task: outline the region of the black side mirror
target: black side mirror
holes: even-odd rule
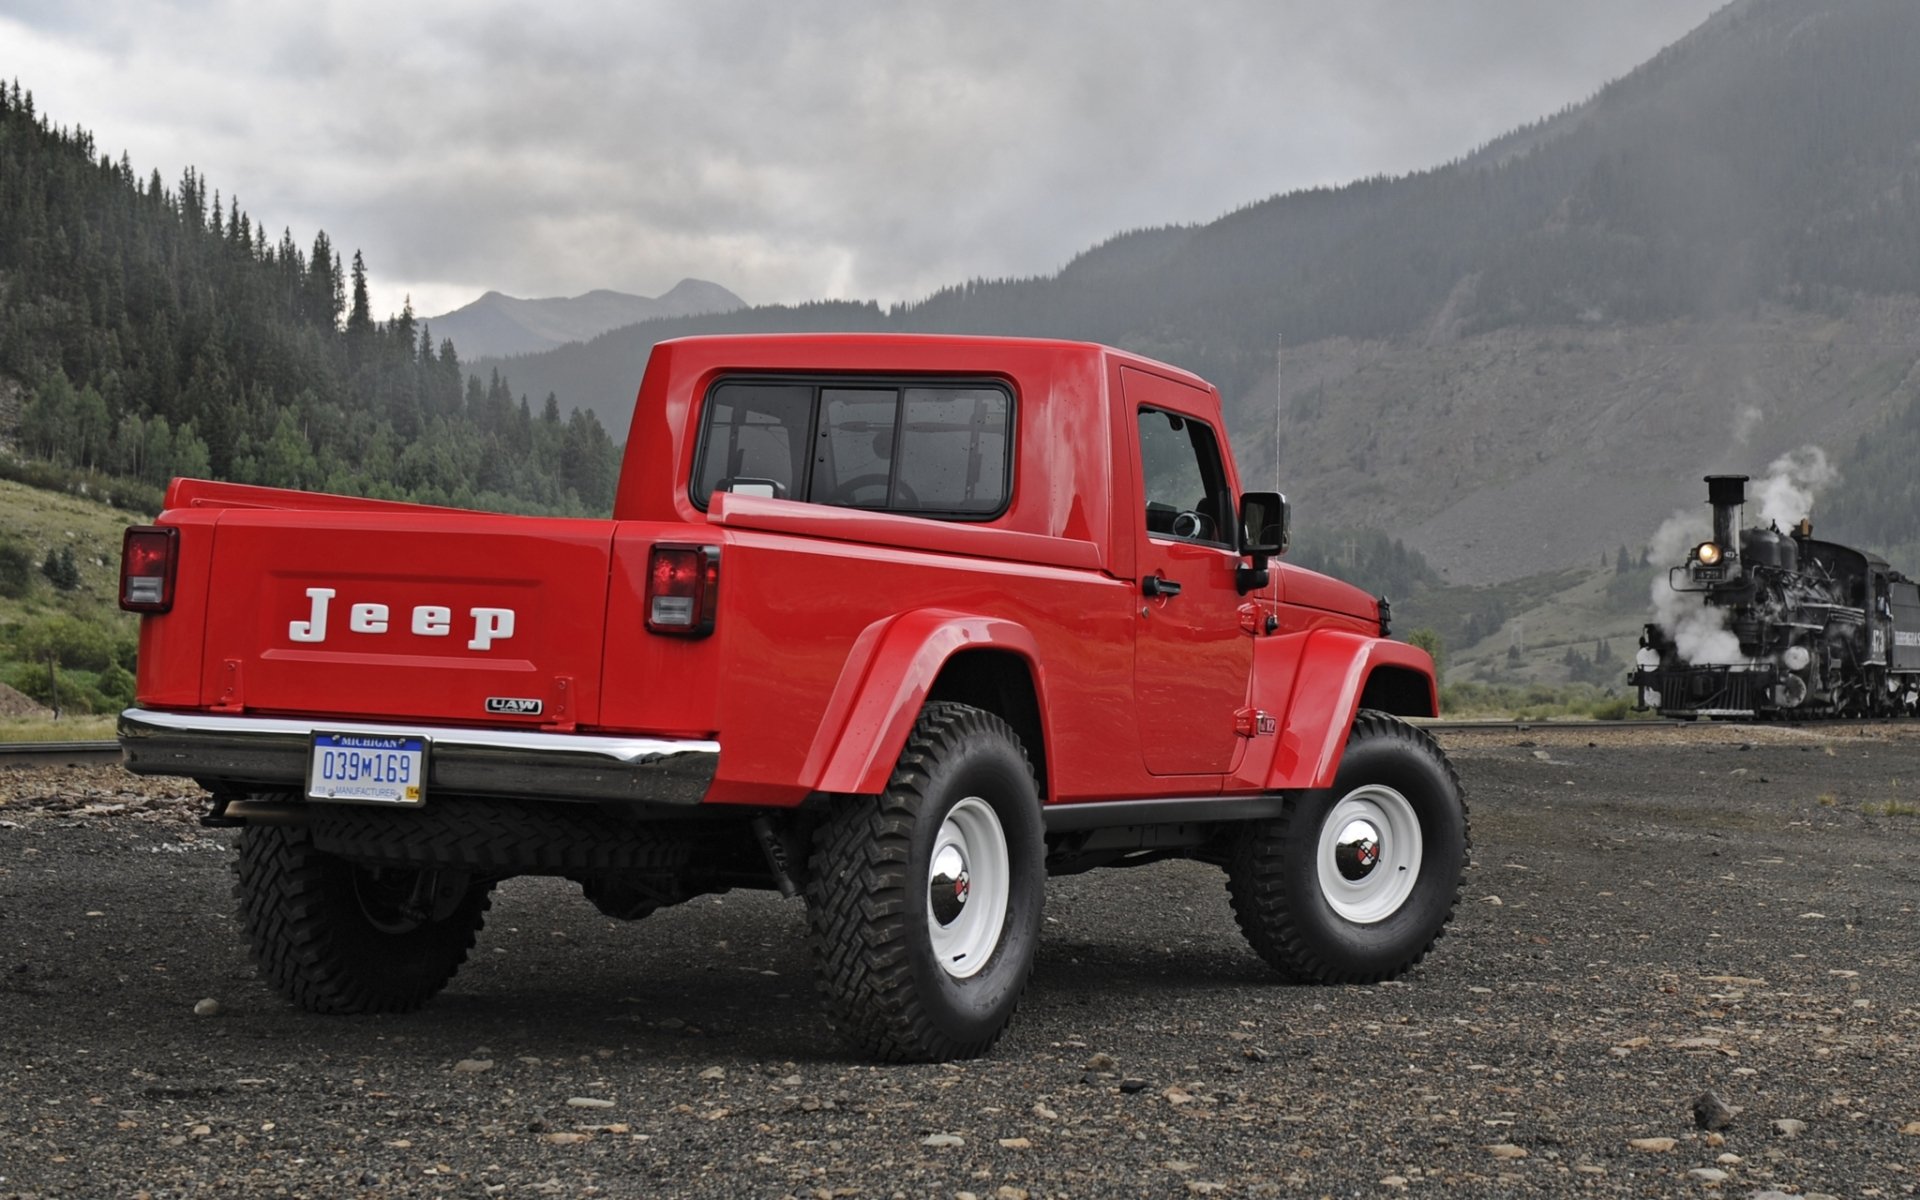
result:
[[[1283,556],[1289,545],[1290,506],[1284,495],[1277,492],[1247,492],[1241,496],[1239,549],[1242,554],[1259,558]]]
[[[1239,522],[1239,552],[1250,558],[1250,563],[1237,569],[1237,585],[1241,595],[1265,587],[1270,581],[1267,559],[1285,554],[1289,543],[1289,505],[1283,494],[1276,492],[1246,492],[1241,496]]]

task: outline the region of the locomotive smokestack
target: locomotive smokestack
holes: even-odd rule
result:
[[[1713,510],[1713,541],[1731,556],[1738,556],[1738,539],[1735,527],[1737,512],[1745,503],[1745,486],[1749,479],[1748,475],[1710,475],[1705,477],[1709,493],[1709,502]]]

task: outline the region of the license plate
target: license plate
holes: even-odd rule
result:
[[[312,737],[307,794],[309,799],[408,806],[423,805],[426,776],[426,738],[409,735],[314,733]]]

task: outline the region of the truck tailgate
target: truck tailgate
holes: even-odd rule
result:
[[[441,512],[328,512],[237,509],[221,514],[215,533],[200,693],[204,705],[223,710],[462,723],[501,723],[566,728],[596,719],[612,522]]]

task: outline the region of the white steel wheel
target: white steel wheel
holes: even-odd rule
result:
[[[946,974],[959,980],[973,977],[989,963],[999,942],[1009,903],[1011,868],[1006,834],[994,809],[979,797],[969,796],[958,801],[944,817],[929,858],[927,913],[929,936],[935,960]]]
[[[806,889],[811,941],[823,1002],[839,1033],[857,1048],[888,1061],[946,1061],[985,1054],[1006,1029],[1031,974],[1043,917],[1046,842],[1036,781],[1019,738],[1003,719],[969,705],[937,700],[923,708],[884,793],[843,798],[814,829]]]
[[[1315,858],[1321,895],[1336,915],[1355,924],[1370,925],[1386,920],[1402,908],[1419,880],[1424,851],[1422,828],[1412,805],[1401,792],[1381,784],[1369,784],[1350,791],[1332,809],[1321,824]]]

